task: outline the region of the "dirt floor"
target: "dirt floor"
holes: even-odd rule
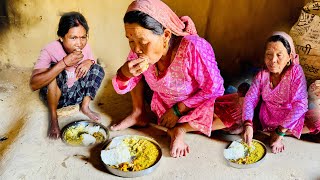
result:
[[[46,106],[40,100],[37,92],[32,92],[28,86],[31,69],[18,69],[3,67],[0,70],[0,136],[7,136],[7,140],[0,142],[0,179],[9,180],[22,179],[46,179],[50,180],[57,179],[122,179],[109,173],[104,167],[100,159],[100,153],[101,147],[69,147],[60,140],[53,141],[47,138],[48,122],[48,114]],[[320,179],[320,144],[298,140],[287,136],[284,141],[286,147],[285,152],[275,155],[268,151],[265,161],[258,167],[250,169],[236,169],[229,166],[223,157],[223,150],[229,142],[222,141],[215,137],[208,137],[197,134],[190,134],[186,135],[186,142],[191,146],[191,153],[186,157],[177,159],[169,157],[169,140],[163,132],[152,127],[130,129],[119,132],[110,132],[111,137],[127,134],[137,134],[151,137],[158,141],[163,151],[163,157],[160,162],[160,166],[151,174],[136,179],[211,179],[311,179]],[[101,113],[102,117],[101,123],[108,127],[114,121],[120,120],[130,112],[130,95],[121,96],[116,94],[113,89],[110,81],[105,81],[96,99],[92,104],[93,109]],[[73,121],[87,118],[78,111],[70,116],[59,118],[60,128]],[[234,139],[239,138],[235,135]]]

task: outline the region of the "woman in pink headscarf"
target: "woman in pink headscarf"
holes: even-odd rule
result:
[[[219,119],[219,113],[214,117],[214,105],[217,97],[221,96],[224,91],[223,80],[220,74],[212,47],[207,41],[198,36],[194,24],[190,18],[185,16],[180,18],[165,4],[159,0],[136,0],[131,3],[124,17],[126,37],[128,38],[131,50],[127,60],[119,69],[117,74],[112,81],[116,92],[120,94],[131,92],[133,104],[133,110],[131,114],[119,123],[111,126],[111,130],[121,130],[135,125],[144,126],[149,122],[144,105],[145,87],[143,78],[153,92],[151,104],[151,109],[157,116],[159,125],[169,128],[168,134],[171,138],[171,142],[170,153],[172,157],[178,157],[185,156],[189,151],[189,147],[184,141],[184,136],[186,132],[195,131],[199,131],[209,136],[212,130],[228,128],[236,124],[232,118]],[[241,125],[241,115],[238,119]]]
[[[299,139],[302,133],[318,133],[320,129],[320,118],[315,116],[310,115],[311,118],[305,118],[305,115],[308,110],[308,99],[306,80],[302,68],[299,64],[299,58],[295,51],[292,39],[289,35],[283,32],[275,32],[267,41],[264,60],[266,68],[260,71],[254,78],[250,88],[245,97],[243,107],[243,117],[245,130],[244,135],[244,141],[250,145],[252,140],[253,134],[252,122],[254,114],[254,110],[261,97],[261,105],[259,113],[259,117],[263,130],[271,132],[271,137],[270,144],[273,153],[278,153],[284,151],[284,145],[282,142],[284,135],[291,134]]]

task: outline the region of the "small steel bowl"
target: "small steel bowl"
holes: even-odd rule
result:
[[[105,134],[104,140],[101,142],[99,142],[99,144],[101,143],[105,143],[109,138],[109,132],[107,128],[101,124],[96,122],[85,120],[78,120],[80,121],[75,121],[68,124],[62,128],[61,133],[61,138],[63,142],[69,145],[74,146],[86,146],[82,144],[76,145],[68,143],[66,139],[65,138],[65,133],[67,132],[69,128],[73,127],[84,126],[84,127],[91,126],[99,126],[99,130],[101,129]],[[90,146],[98,143],[97,142],[93,144],[88,145]]]
[[[226,160],[229,166],[230,165],[232,167],[240,169],[245,169],[257,167],[264,161],[266,157],[267,151],[266,145],[262,142],[258,140],[254,139],[252,140],[259,143],[262,145],[264,149],[264,153],[261,159],[258,161],[254,163],[250,164],[239,164],[232,162],[224,157]],[[235,141],[242,142],[242,139],[239,139]],[[232,142],[226,147],[228,148],[230,146]]]
[[[155,144],[159,152],[157,159],[153,165],[146,169],[139,171],[127,171],[127,172],[114,168],[111,166],[104,163],[103,160],[102,162],[105,166],[108,171],[115,175],[122,177],[130,178],[143,176],[152,173],[159,165],[160,161],[162,157],[162,151],[159,144],[153,139],[145,136],[135,135],[125,135],[123,136],[119,136],[114,138],[110,140],[103,146],[102,150],[105,150],[109,145],[112,141],[120,141],[126,138],[138,138],[145,139]],[[102,160],[102,157],[101,159]]]

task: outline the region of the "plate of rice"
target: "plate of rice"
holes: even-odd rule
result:
[[[125,135],[116,137],[106,143],[101,152],[101,157],[102,161],[107,169],[112,173],[118,176],[125,177],[137,177],[146,175],[154,171],[159,165],[160,160],[162,156],[162,152],[160,146],[156,141],[151,138],[143,136],[135,135]]]
[[[91,145],[103,143],[107,141],[109,137],[109,132],[106,127],[99,123],[85,120],[79,120],[81,121],[76,121],[71,123],[67,125],[62,129],[62,133],[61,137],[64,142],[69,145],[76,146],[91,146]]]
[[[250,147],[241,139],[234,141],[230,143],[226,149],[224,149],[224,156],[230,166],[241,169],[256,167],[260,165],[262,163],[265,158],[267,153],[267,149],[264,143],[258,140],[253,139],[252,144]]]

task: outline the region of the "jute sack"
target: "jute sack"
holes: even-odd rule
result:
[[[294,26],[292,28],[289,34],[293,38],[296,48],[297,53],[300,55],[311,55],[320,56],[320,16],[315,14],[310,14],[302,10],[301,14],[298,20]]]
[[[320,80],[320,56],[317,56],[303,55],[304,54],[300,55],[300,64],[302,67],[304,71],[304,73],[306,77],[308,84],[312,84],[310,83],[317,81],[315,80]]]
[[[296,52],[300,55],[300,63],[304,70],[305,75],[309,85],[316,80],[320,79],[320,15],[320,0],[314,0],[304,6],[304,7],[298,20],[295,25],[291,28],[290,34],[293,39],[296,48]]]

